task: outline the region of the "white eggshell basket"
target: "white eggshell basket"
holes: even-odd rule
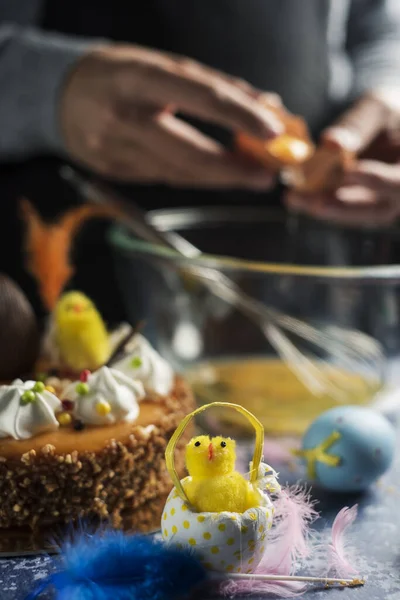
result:
[[[272,525],[274,509],[272,504],[265,495],[266,505],[252,508],[243,513],[222,512],[218,513],[205,512],[199,513],[191,511],[187,503],[182,500],[174,487],[167,500],[162,517],[162,535],[165,542],[178,545],[180,547],[191,547],[207,567],[213,570],[231,572],[252,572],[259,563],[266,549],[267,534]]]
[[[166,543],[192,548],[207,568],[217,571],[247,573],[252,572],[259,563],[266,549],[268,531],[272,528],[274,508],[268,496],[262,493],[262,504],[243,513],[225,512],[196,512],[191,507],[182,485],[185,480],[180,481],[175,470],[173,456],[175,446],[190,421],[195,415],[212,406],[221,406],[233,408],[245,415],[254,426],[256,434],[255,448],[249,482],[255,483],[260,463],[264,436],[262,424],[250,413],[241,406],[228,403],[215,403],[199,408],[184,419],[169,442],[166,453],[166,464],[175,485],[169,495],[162,515],[161,528],[163,539]]]

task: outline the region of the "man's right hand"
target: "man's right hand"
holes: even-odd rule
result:
[[[177,112],[228,128],[234,132],[242,131],[263,139],[273,138],[282,132],[283,126],[274,115],[258,102],[259,92],[246,83],[229,77],[188,59],[132,46],[105,46],[92,51],[81,59],[65,85],[61,101],[61,125],[66,147],[71,157],[104,176],[131,182],[190,187],[268,189],[274,184],[274,176],[262,167],[248,164],[215,141],[175,116]],[[272,95],[270,100],[280,103],[280,99]]]

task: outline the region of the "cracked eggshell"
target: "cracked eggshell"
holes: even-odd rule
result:
[[[264,554],[267,542],[267,536],[273,522],[274,508],[269,498],[263,494],[265,505],[250,509],[244,513],[235,513],[229,512],[213,513],[209,512],[199,513],[192,512],[179,496],[175,488],[169,494],[162,517],[161,528],[163,539],[166,543],[192,548],[206,567],[214,571],[247,573],[254,571]]]

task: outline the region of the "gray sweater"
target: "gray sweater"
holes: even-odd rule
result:
[[[42,7],[42,0],[0,0],[0,160],[17,159],[45,152],[64,153],[63,144],[58,121],[58,102],[63,83],[79,57],[93,44],[93,40],[72,37],[41,31],[39,26]],[[312,39],[316,40],[313,47],[314,57],[316,44],[329,58],[329,71],[323,101],[329,111],[336,105],[348,102],[369,90],[384,87],[400,87],[400,0],[308,0],[308,11],[300,38],[306,44]],[[297,95],[296,102],[288,102],[299,109],[313,127],[313,106],[310,100],[316,94],[321,94],[320,87],[313,87],[312,64],[307,64],[307,78],[302,86],[298,85],[298,64],[292,64],[291,57],[297,52],[287,52],[287,46],[292,43],[299,44],[299,39],[284,34],[298,29],[299,7],[304,0],[261,0],[268,5],[269,17],[265,26],[265,35],[277,39],[276,53],[283,76],[287,81],[296,81],[288,95]],[[241,10],[252,5],[248,0],[235,0]],[[281,11],[291,3],[297,3],[297,11]],[[276,35],[277,27],[285,28],[281,35]]]

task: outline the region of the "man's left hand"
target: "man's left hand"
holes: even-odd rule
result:
[[[385,158],[384,153],[385,147],[377,147],[372,156],[378,160],[360,160],[351,168],[347,170],[343,179],[334,193],[313,195],[301,194],[291,191],[286,195],[286,204],[291,209],[308,214],[311,216],[341,224],[347,224],[357,226],[382,225],[391,224],[400,214],[400,163],[390,164],[380,161]],[[336,144],[361,156],[379,134],[393,126],[392,118],[396,110],[379,98],[369,96],[362,99],[333,126],[325,131],[322,136],[322,143]],[[396,158],[400,159],[400,151]]]

